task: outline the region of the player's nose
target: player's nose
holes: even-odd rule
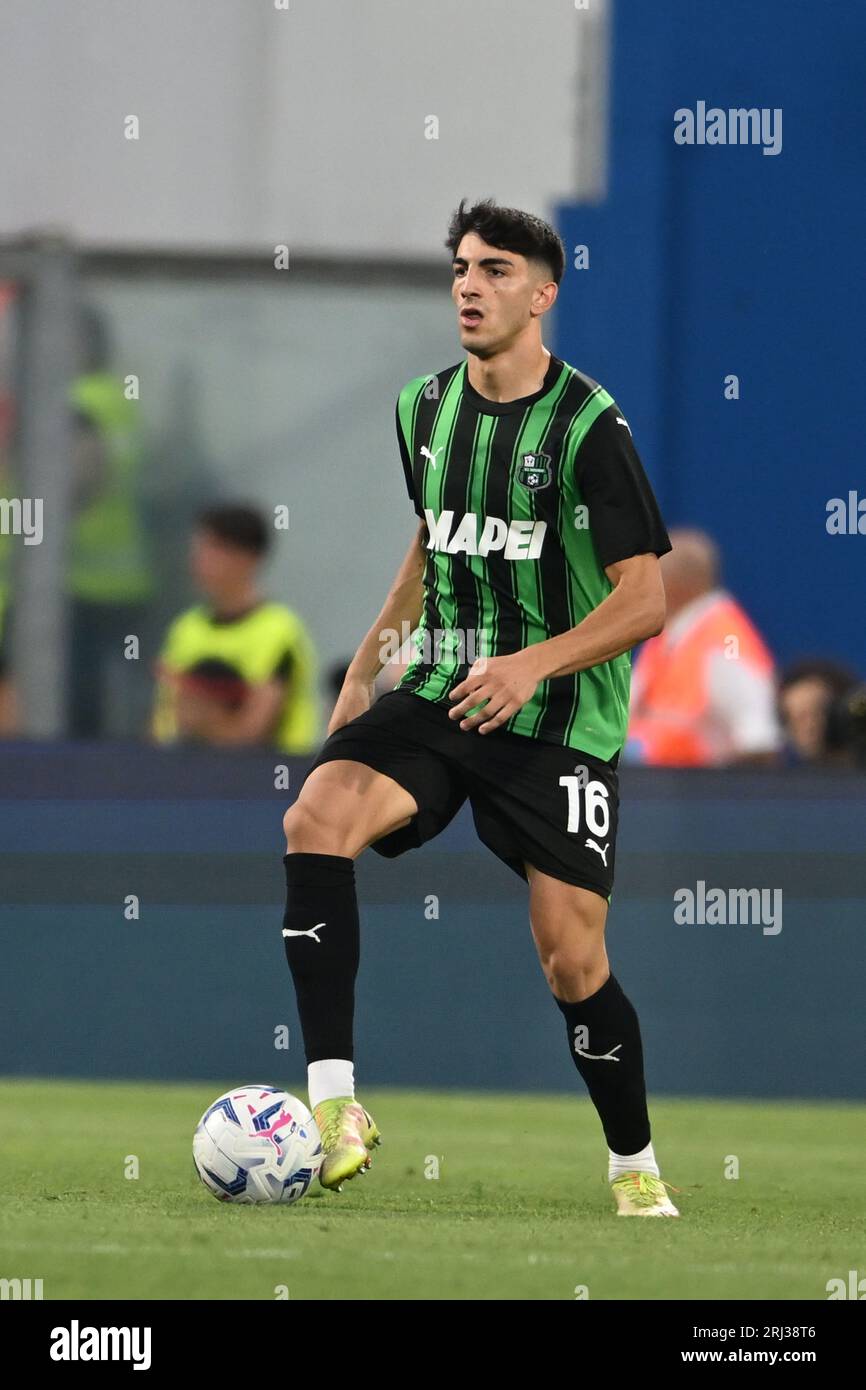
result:
[[[473,300],[477,298],[478,292],[476,285],[476,275],[472,267],[468,267],[465,273],[461,278],[458,284],[458,296],[461,303],[466,302],[468,298]]]

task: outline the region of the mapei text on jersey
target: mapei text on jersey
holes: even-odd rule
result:
[[[544,520],[516,519],[508,522],[501,518],[492,516],[480,518],[475,513],[466,512],[453,530],[454,510],[443,510],[437,518],[431,508],[424,508],[429,535],[427,549],[449,553],[485,556],[493,552],[502,551],[504,560],[516,561],[524,559],[535,560],[540,556],[547,525]],[[482,524],[479,534],[479,520]]]

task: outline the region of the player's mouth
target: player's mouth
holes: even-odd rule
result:
[[[470,327],[474,327],[482,321],[483,316],[480,310],[472,308],[466,308],[460,311],[460,322],[465,326]]]

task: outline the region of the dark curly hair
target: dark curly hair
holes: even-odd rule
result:
[[[562,240],[551,225],[535,215],[516,209],[498,206],[493,199],[484,199],[467,209],[465,197],[452,215],[445,244],[454,258],[464,234],[474,232],[489,245],[519,254],[529,259],[541,262],[550,270],[551,276],[558,285],[561,281],[565,266],[565,252]]]

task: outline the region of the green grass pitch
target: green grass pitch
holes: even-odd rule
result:
[[[606,1151],[594,1111],[585,1097],[362,1091],[384,1135],[370,1173],[331,1195],[317,1186],[294,1208],[244,1207],[216,1202],[197,1180],[190,1151],[197,1116],[227,1086],[8,1080],[0,1083],[3,1120],[0,1196],[0,1277],[42,1279],[44,1299],[574,1299],[584,1287],[590,1299],[827,1299],[826,1281],[866,1269],[866,1240],[860,1203],[865,1107],[839,1104],[657,1100],[651,1106],[656,1148],[682,1220],[623,1220],[616,1217],[605,1179]],[[138,1178],[124,1176],[130,1154],[138,1160]],[[727,1178],[734,1156],[740,1177]]]

